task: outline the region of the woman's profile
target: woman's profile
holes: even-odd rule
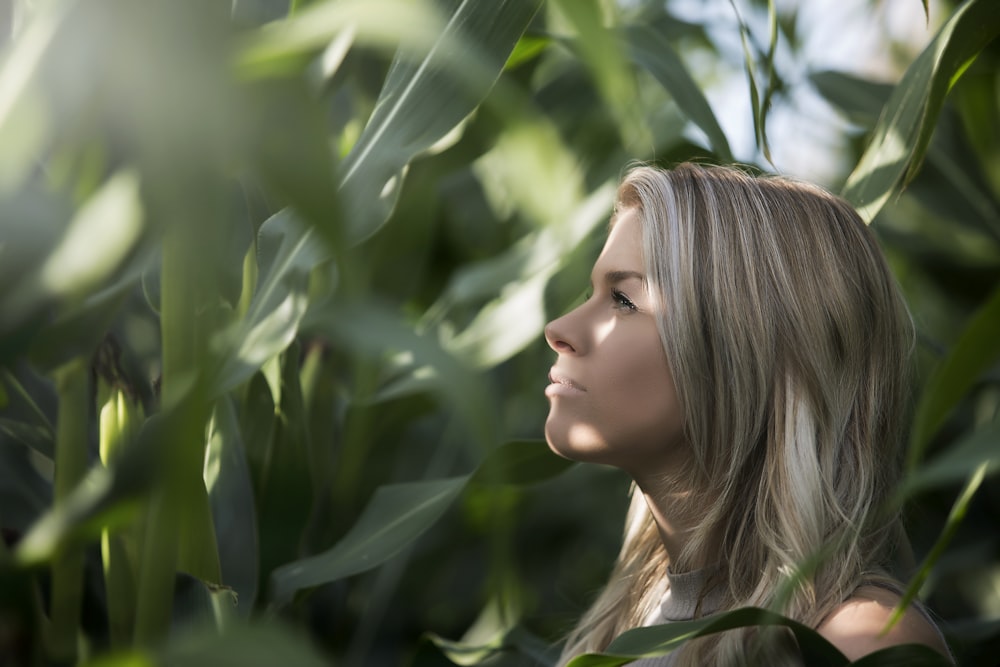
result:
[[[890,573],[904,539],[899,514],[888,506],[899,472],[913,333],[907,309],[872,233],[847,203],[819,188],[779,177],[754,177],[736,169],[683,164],[669,171],[643,165],[628,172],[619,188],[607,242],[591,273],[591,293],[583,304],[546,326],[546,340],[557,353],[546,392],[551,406],[545,429],[550,448],[568,459],[616,466],[635,481],[622,549],[607,584],[569,636],[562,659],[603,650],[614,637],[631,628],[693,618],[745,606],[774,607],[779,589],[788,595],[776,611],[816,629],[851,659],[894,644],[921,643],[949,655],[940,633],[923,610],[912,606],[889,633],[882,633],[902,586]],[[640,665],[739,665],[759,659],[761,664],[797,664],[790,636],[747,628],[690,641],[671,655],[641,660]]]

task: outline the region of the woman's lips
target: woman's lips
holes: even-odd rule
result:
[[[553,369],[549,374],[549,378],[550,384],[545,388],[545,396],[565,396],[576,395],[586,392],[584,388],[572,380]]]

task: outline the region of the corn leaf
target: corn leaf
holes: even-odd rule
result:
[[[213,389],[217,396],[249,379],[264,363],[284,350],[294,339],[309,302],[309,275],[315,268],[330,258],[330,253],[311,228],[305,226],[290,209],[285,209],[270,218],[261,226],[257,240],[259,271],[257,288],[246,315],[221,336],[219,343],[222,358]]]
[[[1000,356],[1000,346],[996,345],[1000,337],[1000,289],[998,289],[973,317],[947,356],[934,371],[928,380],[918,403],[908,451],[908,468],[911,472],[916,468],[930,439],[942,424],[952,409],[965,395],[981,375],[984,369],[990,367]]]
[[[627,631],[612,641],[603,654],[585,654],[572,660],[567,667],[617,667],[644,656],[664,655],[678,648],[687,640],[737,628],[752,626],[784,626],[791,630],[795,637],[806,663],[814,666],[840,667],[848,664],[847,659],[831,644],[812,629],[797,622],[765,609],[749,607],[713,615],[702,619],[639,628]]]
[[[339,542],[326,552],[278,568],[272,575],[272,600],[279,605],[287,603],[297,591],[363,572],[378,566],[397,555],[429,529],[459,496],[469,482],[524,484],[542,481],[562,472],[570,463],[556,457],[540,442],[515,441],[505,444],[491,453],[474,473],[458,477],[388,485],[379,487],[355,524]]]
[[[348,238],[357,243],[374,234],[386,221],[398,197],[406,167],[414,158],[434,145],[477,108],[492,88],[511,52],[540,5],[540,0],[498,0],[488,3],[464,0],[450,3],[453,8],[447,17],[447,24],[426,56],[416,62],[407,53],[400,53],[393,61],[373,113],[359,139],[345,160],[340,188],[347,201]]]
[[[871,222],[889,199],[912,180],[919,169],[948,91],[967,66],[1000,31],[1000,17],[992,0],[972,0],[957,9],[926,48],[907,70],[884,109],[866,151],[845,184],[842,195],[854,204],[866,221]]]
[[[217,402],[210,424],[204,470],[205,485],[208,491],[218,546],[223,583],[236,593],[240,611],[247,615],[252,608],[256,599],[259,574],[259,547],[254,492],[244,446],[231,399],[225,396]]]
[[[656,78],[690,120],[705,133],[714,152],[722,162],[732,162],[733,158],[728,141],[711,108],[705,95],[668,39],[650,27],[637,25],[626,28],[625,37],[629,45],[632,58]]]

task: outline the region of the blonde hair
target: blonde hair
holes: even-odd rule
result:
[[[736,169],[684,164],[668,171],[644,166],[631,169],[619,187],[615,212],[636,208],[642,222],[645,269],[663,343],[682,406],[690,466],[676,475],[691,493],[690,509],[702,516],[683,553],[667,554],[641,494],[635,493],[627,516],[624,542],[608,584],[568,638],[563,660],[583,652],[603,650],[617,634],[639,625],[656,610],[666,589],[666,565],[684,571],[691,563],[721,561],[714,585],[723,588],[722,610],[750,606],[770,607],[813,628],[862,583],[894,582],[887,574],[902,535],[898,513],[888,508],[888,497],[897,481],[901,455],[900,421],[904,408],[913,329],[898,288],[873,235],[849,204],[818,187],[773,176],[754,177]],[[794,661],[779,642],[755,642],[758,632],[751,627],[687,642],[677,657],[681,665],[744,665],[750,648],[773,663]]]

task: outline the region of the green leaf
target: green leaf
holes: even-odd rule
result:
[[[30,462],[26,448],[3,437],[0,441],[0,527],[21,534],[25,533],[41,514],[45,512],[52,500],[52,492],[51,485],[39,475]]]
[[[340,204],[335,183],[334,151],[330,151],[326,112],[304,79],[284,79],[259,82],[251,89],[252,122],[253,126],[252,160],[266,187],[294,209],[302,219],[313,225],[332,252],[340,247]]]
[[[38,8],[35,17],[26,27],[2,62],[0,70],[0,145],[5,147],[0,153],[0,191],[10,191],[19,188],[34,168],[53,130],[53,111],[49,106],[42,81],[45,69],[49,63],[51,50],[66,37],[64,32],[71,23],[73,3],[49,3]]]
[[[632,58],[660,82],[688,118],[706,134],[713,150],[722,162],[732,162],[733,158],[728,141],[703,92],[668,39],[650,26],[629,26],[624,33],[629,46]]]
[[[523,485],[543,481],[559,474],[574,464],[570,461],[554,454],[544,440],[525,440],[506,442],[488,457],[473,474],[471,481],[475,483],[490,484],[508,484]]]
[[[397,554],[418,537],[437,520],[456,498],[468,480],[468,476],[454,478],[383,486],[379,488],[357,522],[339,543],[324,553],[280,567],[272,575],[273,599],[278,605],[288,602],[296,591],[362,572],[379,565]]]
[[[272,600],[279,605],[287,603],[297,591],[372,569],[395,556],[429,529],[455,500],[470,481],[482,484],[528,484],[542,481],[560,473],[572,464],[556,456],[540,441],[513,441],[505,444],[490,453],[474,473],[454,478],[388,485],[379,487],[355,524],[339,542],[324,553],[282,566],[272,573]]]
[[[300,557],[302,537],[312,510],[313,493],[307,437],[307,419],[300,383],[300,351],[298,343],[294,343],[280,356],[280,399],[276,404],[275,422],[256,491],[260,548],[261,574],[266,576],[278,566]]]
[[[908,456],[908,470],[914,470],[921,459],[928,442],[942,424],[951,410],[971,388],[985,369],[990,367],[1000,356],[1000,346],[996,345],[1000,337],[1000,288],[990,298],[974,315],[947,356],[935,370],[927,382],[916,409],[916,416],[911,435]]]
[[[254,492],[244,446],[231,399],[225,396],[218,401],[210,424],[204,470],[204,477],[209,496],[219,552],[223,583],[233,589],[238,597],[239,609],[248,615],[256,599],[259,574],[259,547]]]
[[[345,33],[353,32],[359,42],[388,49],[400,48],[416,53],[425,53],[433,48],[436,37],[444,27],[439,16],[434,12],[432,3],[412,0],[341,0],[337,2],[316,3],[284,20],[268,24],[244,38],[236,62],[238,72],[247,77],[263,77],[301,69],[307,60]]]
[[[89,354],[101,334],[93,331],[108,321],[117,299],[135,280],[143,257],[129,263],[129,255],[135,251],[142,231],[142,213],[139,200],[139,182],[134,172],[122,171],[109,179],[75,214],[71,214],[66,203],[52,196],[28,190],[0,205],[4,223],[0,229],[0,307],[4,312],[0,336],[16,336],[17,328],[28,327],[30,338],[22,343],[41,351],[40,357],[50,368],[76,354]],[[59,317],[53,326],[48,324],[54,306]],[[110,279],[126,265],[130,268],[109,284]],[[0,357],[16,353],[18,347],[0,352]]]
[[[893,646],[873,652],[851,663],[851,667],[953,667],[954,663],[938,652],[925,645],[919,644],[906,644]]]
[[[246,315],[221,335],[217,344],[221,347],[222,362],[213,389],[218,396],[246,381],[267,361],[283,351],[293,340],[309,303],[309,278],[312,271],[331,257],[327,247],[313,231],[302,224],[291,210],[285,209],[268,219],[261,227],[258,238],[259,277],[256,291]]]
[[[952,484],[967,478],[979,467],[985,465],[987,475],[994,473],[1000,468],[1000,423],[995,422],[976,429],[972,433],[949,445],[947,449],[929,462],[923,464],[906,476],[899,490],[899,498],[909,497],[928,489]]]
[[[85,667],[199,667],[272,667],[276,665],[288,665],[298,667],[322,667],[330,662],[313,648],[311,642],[297,631],[275,621],[257,622],[234,622],[223,627],[221,632],[204,625],[187,627],[173,635],[167,642],[155,651],[138,651],[100,656],[81,664]]]
[[[815,667],[841,667],[847,664],[847,659],[831,644],[814,630],[802,624],[765,609],[748,607],[717,614],[701,619],[637,628],[624,633],[612,641],[604,654],[587,654],[573,659],[567,667],[616,667],[644,656],[664,655],[678,648],[687,640],[737,628],[753,626],[783,626],[789,628],[795,636],[806,664]]]
[[[286,665],[298,667],[322,667],[330,663],[313,648],[310,641],[295,631],[275,622],[262,622],[246,623],[238,622],[226,627],[220,634],[205,626],[195,627],[188,632],[171,638],[156,654],[155,663],[164,667],[240,667],[249,666],[272,667],[276,665]]]
[[[476,109],[492,88],[515,45],[541,4],[541,0],[498,0],[488,3],[464,0],[454,3],[445,27],[426,56],[416,62],[406,53],[399,53],[392,63],[373,113],[357,142],[343,164],[341,190],[348,203],[346,219],[350,241],[359,242],[375,233],[386,221],[398,197],[407,165],[416,157],[433,146]]]
[[[557,0],[552,3],[567,20],[574,32],[571,45],[590,72],[603,101],[617,122],[624,146],[630,151],[645,148],[650,136],[646,121],[635,102],[638,95],[634,76],[627,65],[625,46],[621,41],[619,32],[605,27],[607,5],[596,0]]]
[[[114,530],[134,517],[140,498],[149,491],[158,475],[163,475],[163,458],[166,452],[173,452],[174,434],[179,421],[187,418],[188,404],[181,402],[147,419],[143,424],[135,441],[121,451],[109,467],[98,464],[90,468],[82,480],[73,489],[65,503],[50,509],[36,521],[14,550],[14,561],[24,565],[35,565],[47,561],[65,545],[97,540],[103,528]]]
[[[992,0],[972,0],[958,7],[932,41],[908,69],[894,91],[883,111],[868,147],[844,186],[843,196],[855,206],[866,221],[871,222],[887,201],[913,178],[919,169],[948,91],[967,66],[1000,31],[1000,19]]]
[[[444,349],[434,338],[416,333],[411,326],[401,322],[395,312],[370,298],[364,303],[335,301],[310,310],[303,324],[303,331],[323,335],[339,342],[356,353],[386,361],[391,355],[409,358],[408,369],[430,368],[430,386],[448,402],[473,435],[473,444],[489,452],[495,445],[498,430],[494,408],[496,401],[491,394],[491,387],[481,376]]]
[[[910,184],[910,193],[931,212],[946,220],[952,221],[1000,239],[1000,206],[977,162],[975,153],[956,115],[944,109],[937,122],[937,129],[927,149],[925,166]],[[869,81],[840,72],[824,71],[811,74],[810,79],[824,97],[846,114],[851,121],[866,127],[872,127],[893,91],[890,85]]]
[[[873,126],[893,91],[893,85],[871,81],[843,72],[826,70],[812,73],[809,77],[810,81],[824,98],[846,114],[851,121],[867,126]]]
[[[609,182],[597,189],[558,225],[550,226],[529,235],[503,255],[465,267],[452,279],[443,295],[425,316],[425,327],[439,318],[453,305],[468,302],[486,295],[499,294],[479,310],[475,318],[462,331],[446,342],[447,347],[467,362],[479,368],[488,368],[503,362],[522,350],[542,333],[546,320],[543,296],[547,282],[565,263],[569,257],[608,216],[615,187]]]
[[[932,569],[956,534],[967,513],[968,509],[975,494],[984,479],[988,467],[988,463],[983,463],[970,474],[965,486],[953,505],[948,518],[940,534],[907,587],[888,622],[887,627],[891,627],[900,621],[907,607],[916,599],[924,583],[930,575]]]
[[[743,50],[745,70],[747,76],[756,144],[763,153],[766,159],[770,161],[770,150],[766,135],[766,120],[769,102],[773,91],[774,81],[773,59],[778,34],[777,29],[776,12],[773,0],[768,0],[770,32],[770,44],[768,52],[764,57],[763,65],[767,72],[767,88],[761,94],[761,85],[758,80],[757,64],[752,45],[752,34],[749,27],[744,20],[734,0],[729,0],[740,26],[741,43]]]

